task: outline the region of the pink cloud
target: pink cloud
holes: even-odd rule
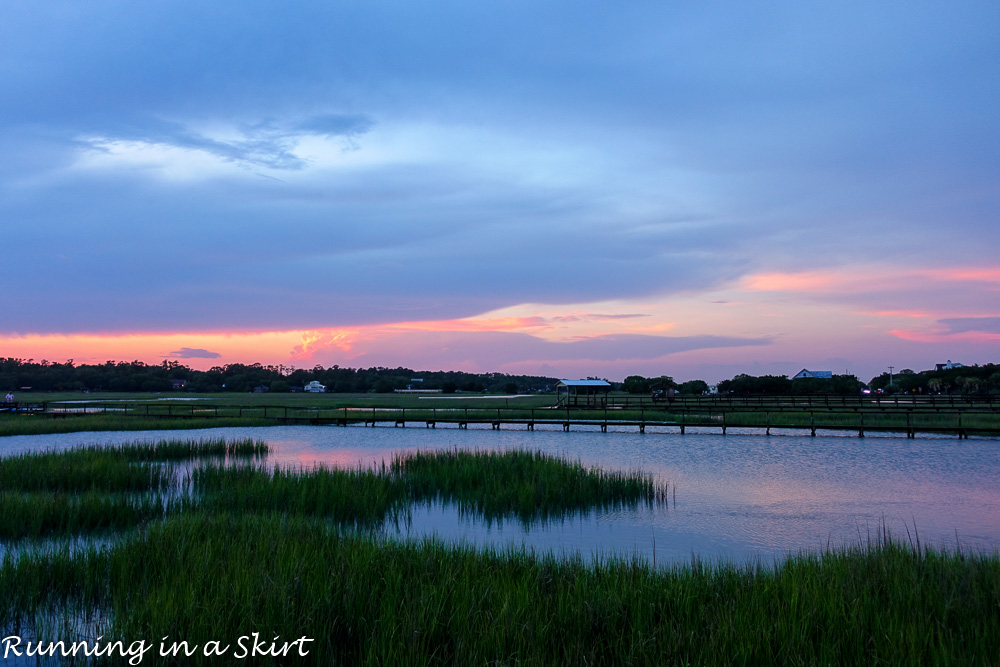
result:
[[[973,331],[954,333],[940,330],[936,331],[904,330],[894,329],[887,332],[895,337],[912,342],[929,343],[968,343],[977,344],[1000,343],[1000,334],[985,332],[977,332]]]
[[[857,314],[862,315],[890,318],[902,317],[916,319],[926,319],[936,317],[924,311],[894,310],[878,310],[876,311],[858,311]]]
[[[751,291],[778,291],[811,292],[829,291],[836,285],[844,284],[843,277],[828,273],[810,272],[812,273],[780,273],[758,274],[744,278],[744,286]]]
[[[993,267],[951,267],[931,269],[912,269],[893,267],[850,267],[836,270],[823,270],[787,273],[766,273],[751,275],[744,278],[742,283],[745,289],[752,291],[819,293],[864,293],[872,291],[887,291],[905,289],[912,289],[916,286],[933,282],[968,282],[993,284],[1000,288],[1000,269]]]
[[[960,267],[958,268],[934,269],[928,270],[922,273],[928,276],[938,280],[993,283],[1000,288],[1000,268],[991,267],[977,268],[972,268]]]

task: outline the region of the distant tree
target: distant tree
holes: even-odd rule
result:
[[[168,379],[152,377],[141,382],[139,386],[139,391],[146,392],[160,392],[169,391],[172,389],[172,385]]]
[[[517,394],[518,390],[518,385],[514,382],[509,382],[504,385],[503,390],[505,394],[514,395],[512,394]]]
[[[630,394],[646,394],[650,392],[650,380],[642,376],[636,375],[632,375],[625,378],[621,385],[622,390]]]
[[[225,378],[224,390],[230,392],[236,392],[245,393],[250,392],[255,385],[250,377],[244,373],[238,373]]]
[[[921,393],[925,391],[930,391],[929,379],[925,373],[918,374],[914,373],[899,372],[892,375],[890,385],[890,375],[887,371],[871,379],[868,386],[873,390],[880,390],[885,394],[908,393]]]
[[[458,386],[455,382],[449,381],[445,381],[441,386],[442,393],[447,394],[453,394],[457,392]]]
[[[926,379],[915,373],[902,371],[893,377],[893,383],[897,392],[906,393],[918,393],[922,387],[926,387]]]
[[[831,378],[830,383],[829,393],[841,395],[855,395],[860,393],[865,385],[854,375],[845,374],[843,375],[835,375]]]
[[[745,374],[740,374],[729,380],[724,380],[718,384],[720,393],[730,393],[740,395],[789,395],[792,390],[792,381],[785,376],[775,376],[767,375],[758,377]]]
[[[392,393],[395,388],[391,378],[383,377],[375,381],[374,389],[375,393]]]
[[[701,395],[707,393],[709,389],[709,385],[704,380],[690,380],[680,384],[679,390],[682,394],[689,395]]]
[[[853,375],[833,375],[829,378],[798,378],[791,381],[792,393],[796,395],[850,395],[859,393],[865,385]]]
[[[979,393],[981,382],[980,378],[971,376],[970,376],[960,378],[960,389],[963,394],[968,394]]]

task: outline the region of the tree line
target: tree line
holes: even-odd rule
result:
[[[885,372],[870,380],[869,387],[873,390],[880,390],[886,393],[928,394],[1000,394],[1000,364],[984,364],[946,369],[917,372],[907,368],[892,374]]]
[[[15,391],[29,388],[34,391],[165,392],[178,389],[179,381],[183,381],[182,390],[206,393],[229,392],[249,392],[260,389],[276,392],[287,392],[302,388],[311,381],[318,381],[333,393],[389,393],[406,388],[438,390],[444,393],[528,393],[553,391],[558,378],[498,373],[471,373],[456,371],[417,371],[401,367],[343,368],[337,365],[327,368],[317,365],[307,370],[289,366],[236,363],[213,367],[206,371],[191,369],[175,359],[152,365],[139,361],[108,361],[102,364],[75,364],[72,359],[62,363],[0,357],[0,391]],[[918,372],[906,368],[891,376],[886,371],[865,384],[853,375],[834,375],[829,379],[809,378],[790,379],[786,376],[740,374],[717,385],[717,393],[731,395],[856,395],[866,388],[884,393],[935,394],[1000,394],[1000,367],[997,363]],[[656,390],[673,390],[678,395],[703,395],[711,389],[703,379],[677,383],[668,375],[649,377],[630,375],[620,383],[611,383],[614,389],[632,394],[647,395]]]
[[[818,394],[853,395],[865,390],[891,395],[896,394],[930,395],[939,394],[964,395],[1000,394],[1000,367],[996,364],[986,364],[939,370],[935,369],[918,372],[908,369],[892,374],[885,372],[873,378],[866,384],[853,375],[834,375],[828,379],[812,378],[790,379],[786,376],[753,376],[742,374],[718,384],[719,394],[748,395],[814,395]]]
[[[856,395],[865,390],[887,394],[1000,394],[1000,364],[986,364],[947,369],[916,372],[907,368],[891,376],[887,372],[873,378],[866,384],[852,374],[834,375],[829,378],[792,378],[782,375],[755,376],[744,373],[718,383],[716,390],[721,395],[756,396],[779,395]],[[646,377],[634,375],[626,378],[621,385],[621,390],[633,394],[647,394],[657,389],[673,389],[677,395],[701,395],[709,391],[709,385],[700,379],[677,383],[670,376]]]
[[[302,388],[311,381],[317,381],[333,392],[368,393],[389,393],[406,388],[439,390],[444,393],[466,392],[515,393],[553,390],[556,380],[548,377],[497,373],[470,373],[454,371],[417,371],[401,367],[343,368],[337,365],[327,368],[317,365],[309,369],[298,369],[290,366],[234,363],[213,367],[206,371],[194,370],[175,360],[166,360],[153,366],[140,361],[108,361],[102,364],[75,364],[72,359],[62,363],[29,359],[1,358],[0,366],[0,390],[146,392],[164,392],[176,390],[183,380],[182,390],[206,393],[268,391],[287,392]]]

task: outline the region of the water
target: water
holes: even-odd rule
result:
[[[460,515],[454,506],[426,505],[414,507],[410,522],[385,528],[388,535],[402,539],[436,535],[441,539],[503,549],[514,546],[590,560],[614,555],[635,556],[660,564],[683,563],[692,559],[771,562],[792,553],[856,544],[886,527],[897,537],[940,547],[1000,552],[1000,440],[985,439],[867,437],[749,434],[732,429],[725,437],[717,431],[670,433],[602,432],[580,428],[565,434],[558,426],[551,430],[433,429],[380,427],[295,426],[175,431],[82,433],[0,438],[0,456],[22,451],[173,438],[256,438],[272,445],[271,462],[309,467],[319,464],[349,467],[375,466],[398,452],[441,449],[499,450],[517,448],[536,450],[608,469],[643,470],[670,484],[674,494],[667,506],[596,511],[544,524],[525,526],[515,519],[490,524]]]

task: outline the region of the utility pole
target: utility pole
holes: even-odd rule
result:
[[[892,370],[893,371],[894,370],[894,366],[888,366],[889,372],[889,386],[892,386],[893,382]]]

